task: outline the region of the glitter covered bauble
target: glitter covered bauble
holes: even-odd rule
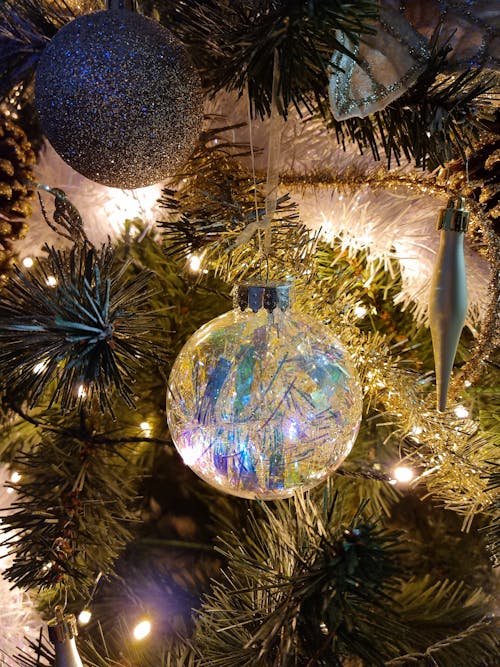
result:
[[[151,185],[176,172],[186,161],[194,148],[201,128],[203,103],[199,76],[190,63],[184,47],[165,27],[150,19],[126,10],[106,10],[82,16],[65,25],[55,36],[43,52],[36,73],[35,100],[43,131],[59,155],[74,169],[88,178],[105,185],[129,189]]]
[[[290,310],[291,288],[289,283],[254,283],[237,286],[235,294],[235,308],[205,325],[190,338],[179,354],[170,375],[167,403],[167,414],[171,436],[185,463],[206,481],[222,491],[242,497],[269,500],[292,495],[294,490],[311,488],[326,478],[349,454],[359,429],[362,407],[361,389],[353,364],[343,347],[327,328],[308,316]]]

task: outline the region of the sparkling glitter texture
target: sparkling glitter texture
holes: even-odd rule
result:
[[[73,168],[88,178],[105,185],[123,188],[138,188],[156,183],[179,170],[194,148],[201,128],[203,100],[199,76],[190,63],[184,47],[167,29],[151,19],[126,10],[106,10],[82,16],[69,23],[58,32],[43,52],[36,73],[35,100],[43,131],[59,155]]]
[[[328,329],[308,316],[292,311],[289,307],[290,286],[286,284],[254,284],[237,287],[235,309],[205,324],[188,340],[174,364],[170,377],[167,404],[168,423],[172,437],[185,463],[206,481],[222,491],[242,497],[269,500],[291,495],[295,489],[314,487],[339,466],[351,450],[359,428],[362,408],[361,390],[355,369],[346,351]]]

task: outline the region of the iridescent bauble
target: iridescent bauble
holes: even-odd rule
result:
[[[43,131],[56,151],[71,167],[91,180],[110,186],[124,188],[137,188],[157,183],[180,169],[193,151],[201,129],[203,101],[199,76],[191,64],[183,46],[166,28],[153,20],[126,10],[106,10],[78,17],[60,29],[42,53],[37,69],[35,87],[35,102]]]
[[[204,480],[222,491],[245,498],[270,500],[292,495],[295,490],[311,488],[319,483],[341,464],[352,448],[359,428],[362,410],[362,393],[355,368],[347,352],[327,328],[312,318],[291,310],[291,289],[288,283],[253,283],[237,286],[235,294],[235,308],[206,324],[187,341],[175,362],[170,375],[167,402],[167,415],[171,436],[185,463]]]

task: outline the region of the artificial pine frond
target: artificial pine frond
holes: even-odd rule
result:
[[[263,179],[254,180],[251,173],[235,159],[235,152],[244,148],[220,140],[215,132],[205,134],[199,147],[181,174],[177,177],[179,186],[178,190],[164,189],[160,204],[166,211],[169,218],[159,223],[163,230],[167,252],[175,256],[186,257],[191,253],[203,254],[205,264],[213,268],[218,276],[227,281],[239,280],[243,275],[250,276],[262,271],[263,257],[260,247],[258,233],[245,242],[238,240],[249,226],[263,219],[266,211]],[[272,247],[267,259],[277,271],[285,272],[293,265],[298,273],[305,272],[308,267],[309,258],[315,246],[311,233],[299,222],[296,207],[286,194],[278,198],[272,225]]]
[[[47,391],[51,395],[50,403],[60,403],[64,411],[96,398],[101,408],[111,409],[110,394],[114,389],[130,407],[134,405],[134,396],[131,384],[141,364],[153,355],[150,339],[154,329],[151,313],[147,311],[149,292],[147,286],[149,276],[145,271],[130,282],[125,279],[126,264],[116,265],[112,248],[105,245],[99,251],[86,244],[64,252],[47,247],[48,257],[46,262],[39,261],[32,271],[17,269],[3,291],[0,306],[0,366],[2,382],[15,406],[27,401],[30,407],[36,405]]]
[[[84,419],[73,421],[62,435],[43,428],[39,444],[30,451],[19,455],[13,463],[21,475],[21,481],[15,485],[16,497],[7,516],[2,516],[2,529],[11,534],[3,543],[13,555],[12,565],[3,573],[6,578],[23,589],[40,588],[45,589],[63,585],[70,597],[86,598],[97,572],[107,572],[120,551],[131,538],[130,523],[135,519],[132,507],[138,482],[137,475],[127,457],[134,459],[130,447],[126,457],[125,450],[99,443],[98,434],[91,423]],[[71,425],[76,436],[71,437]]]
[[[489,611],[491,603],[490,597],[480,590],[470,590],[463,584],[446,581],[433,583],[429,577],[425,577],[421,580],[415,578],[405,583],[398,598],[404,620],[426,638],[426,644],[416,645],[414,651],[390,660],[385,665],[392,667],[405,667],[409,665],[447,667],[462,665],[469,667],[496,667],[500,642],[499,625]]]
[[[341,122],[331,119],[331,124],[340,142],[344,143],[346,139],[358,144],[361,151],[371,150],[376,160],[380,159],[380,145],[390,168],[394,161],[398,166],[404,160],[414,162],[417,167],[431,170],[459,155],[463,157],[466,149],[472,148],[482,132],[492,120],[493,111],[491,101],[486,93],[495,87],[495,77],[484,73],[479,69],[471,69],[454,76],[446,75],[446,61],[450,47],[435,44],[431,45],[431,55],[424,71],[413,86],[403,95],[383,109],[363,118],[352,118]]]
[[[348,518],[341,497],[337,497],[331,485],[325,487],[324,495],[298,495],[291,501],[262,506],[259,511],[250,509],[248,524],[237,533],[231,531],[222,537],[222,552],[228,563],[220,582],[216,582],[200,613],[196,638],[198,646],[203,647],[201,665],[224,667],[306,665],[340,665],[347,645],[351,648],[351,654],[370,659],[371,666],[384,664],[377,650],[375,626],[369,619],[378,613],[384,616],[387,626],[401,631],[397,618],[388,608],[388,601],[397,589],[398,565],[396,555],[400,548],[397,536],[375,526],[362,509]]]
[[[130,638],[132,631],[130,625],[115,618],[112,631],[107,632],[105,628],[100,628],[95,641],[87,637],[82,632],[78,640],[79,652],[86,667],[123,667],[130,665],[137,665],[141,667],[196,667],[196,655],[189,642],[183,638],[179,637],[165,642],[163,637],[155,636],[154,628],[151,636],[147,639],[140,642],[131,642]]]
[[[19,667],[50,667],[53,665],[55,658],[54,649],[41,630],[37,641],[31,640],[27,640],[27,649],[22,650],[19,654],[13,657],[15,664]]]
[[[5,101],[10,91],[16,86],[27,87],[33,77],[36,66],[42,51],[61,26],[73,17],[73,12],[64,0],[43,1],[31,0],[5,0],[0,7],[0,101]]]
[[[492,462],[492,471],[489,478],[488,488],[496,494],[496,498],[493,504],[492,511],[492,518],[485,530],[487,543],[487,547],[491,555],[492,560],[495,566],[500,566],[500,463],[496,462]]]
[[[213,0],[199,2],[166,0],[162,4],[163,20],[188,47],[208,89],[214,92],[223,88],[241,93],[247,86],[254,112],[262,116],[270,113],[273,72],[273,53],[277,53],[280,76],[279,96],[284,101],[280,112],[286,117],[289,104],[310,109],[327,98],[328,69],[333,51],[338,50],[351,55],[337,35],[337,31],[344,32],[354,44],[358,43],[361,33],[374,33],[373,22],[378,14],[377,2],[369,1],[354,2],[343,0],[328,0],[305,2],[286,0],[275,2],[256,0],[250,3],[243,0],[224,2]]]

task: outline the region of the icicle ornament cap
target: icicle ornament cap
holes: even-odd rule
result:
[[[55,611],[55,618],[48,622],[48,629],[49,637],[55,648],[55,660],[54,667],[84,667],[76,646],[75,638],[78,634],[76,618],[73,614],[69,614],[65,615],[62,607],[58,606]]]
[[[466,204],[466,198],[461,196],[449,197],[449,199],[446,208],[441,209],[438,217],[437,230],[454,231],[463,233],[467,231],[470,217],[470,211],[465,208]]]
[[[75,637],[78,636],[78,632],[76,618],[73,614],[64,615],[62,607],[57,606],[55,610],[55,618],[48,622],[48,631],[51,642],[55,644],[57,642],[62,643]]]

